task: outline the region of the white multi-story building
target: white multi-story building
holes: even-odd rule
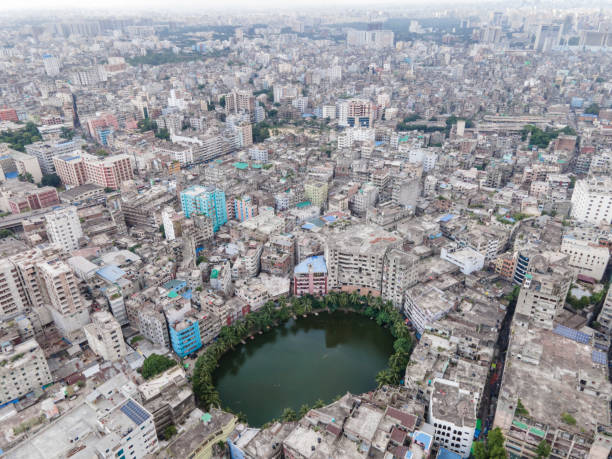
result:
[[[560,266],[555,268],[555,271],[545,272],[536,272],[525,274],[524,279],[519,295],[516,306],[516,312],[530,318],[531,322],[540,328],[553,329],[553,322],[559,312],[563,309],[567,295],[573,279],[573,275],[569,269]]]
[[[571,214],[572,218],[582,222],[587,222],[598,225],[602,222],[609,224],[612,222],[612,178],[608,177],[597,177],[577,181],[571,198],[572,206]]]
[[[118,458],[131,459],[142,459],[146,457],[152,457],[159,447],[154,416],[130,395],[136,395],[135,387],[123,373],[119,373],[87,395],[85,401],[71,408],[67,414],[59,417],[38,431],[31,434],[27,441],[20,442],[15,448],[6,452],[8,457],[21,457],[30,459],[63,458],[78,456],[93,457],[104,459]]]
[[[60,62],[58,58],[50,54],[43,54],[43,63],[45,70],[46,74],[51,77],[54,77],[60,74]]]
[[[3,346],[0,352],[0,405],[24,396],[43,386],[52,382],[51,373],[43,351],[34,339],[30,339],[14,346],[9,345]]]
[[[268,150],[261,148],[254,147],[249,149],[249,155],[251,160],[258,162],[267,162],[268,160]]]
[[[183,216],[182,213],[177,213],[173,208],[168,206],[164,208],[161,215],[162,217],[162,222],[164,229],[165,238],[170,241],[176,240],[176,237],[181,235],[181,221]]]
[[[449,262],[459,267],[462,273],[468,275],[475,271],[481,270],[484,266],[485,256],[481,253],[470,247],[463,247],[456,245],[458,246],[444,247],[441,249],[440,258]]]
[[[432,384],[428,415],[428,423],[434,426],[434,440],[443,447],[459,454],[464,458],[469,458],[476,426],[476,402],[473,394],[460,388],[458,382],[435,378]]]
[[[71,206],[45,214],[47,234],[51,242],[61,246],[64,251],[69,252],[79,249],[79,239],[83,237],[83,233],[77,212],[76,207]]]
[[[336,106],[334,105],[323,105],[321,110],[321,114],[322,118],[328,118],[332,120],[336,118]]]
[[[347,32],[347,45],[352,46],[356,46],[368,48],[377,48],[392,47],[394,43],[394,33],[390,30],[361,30],[349,29]]]
[[[442,290],[432,282],[424,284],[418,284],[406,290],[404,296],[404,313],[410,320],[418,333],[422,334],[425,330],[436,322],[444,317],[459,304],[459,299],[454,295]]]
[[[560,251],[568,255],[568,266],[574,270],[575,274],[579,274],[591,277],[597,281],[601,281],[608,264],[610,257],[609,249],[588,241],[577,239],[570,235],[565,235],[562,240]]]
[[[358,192],[352,195],[349,201],[349,207],[356,215],[365,215],[369,208],[375,205],[379,195],[378,188],[371,183],[365,183],[359,190]]]
[[[106,311],[99,311],[92,314],[92,322],[84,327],[84,331],[89,345],[92,350],[106,361],[117,361],[124,357],[127,353],[126,347],[120,325],[110,312]]]

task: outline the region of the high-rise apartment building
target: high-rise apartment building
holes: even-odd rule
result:
[[[79,240],[83,235],[81,226],[77,212],[76,207],[71,206],[45,214],[46,226],[46,230],[50,241],[62,247],[63,251],[70,252],[79,249]]]
[[[71,140],[49,143],[41,141],[30,144],[25,146],[26,152],[27,153],[37,158],[42,172],[44,174],[51,174],[55,172],[55,168],[53,162],[53,157],[70,153],[81,150],[81,146],[84,142],[81,138],[76,138]]]
[[[394,33],[390,30],[359,30],[351,29],[347,31],[347,46],[355,46],[369,48],[379,48],[392,47],[394,44]]]
[[[242,196],[234,199],[234,213],[236,220],[241,222],[249,219],[257,215],[257,207],[250,196]]]
[[[51,77],[54,77],[60,74],[60,63],[58,58],[50,54],[44,54],[42,57],[45,70],[46,74]]]
[[[6,258],[0,259],[0,320],[4,321],[13,318],[28,306],[28,302],[23,284],[20,279],[18,270],[12,262]]]
[[[594,177],[576,181],[571,200],[572,204],[571,217],[581,222],[586,222],[598,225],[603,222],[609,225],[612,221],[612,178],[608,177]]]
[[[401,242],[400,238],[375,226],[363,226],[354,226],[349,230],[333,234],[328,238],[325,249],[325,256],[328,273],[328,282],[329,288],[349,292],[355,291],[363,295],[370,294],[378,297],[382,291],[383,270],[386,251],[393,248]]]
[[[213,223],[213,228],[215,232],[228,221],[227,214],[225,194],[223,190],[210,186],[205,186],[195,185],[186,189],[181,192],[181,206],[186,218],[190,218],[193,214],[200,214],[211,218]]]
[[[120,325],[110,312],[106,311],[99,311],[92,314],[92,322],[84,327],[84,331],[90,347],[96,354],[100,356],[106,361],[115,361],[124,357],[127,353],[126,347],[122,332]]]
[[[78,186],[87,183],[92,183],[107,188],[118,189],[122,182],[133,179],[133,171],[129,156],[125,154],[122,154],[101,158],[97,156],[85,153],[77,153],[57,156],[52,159],[57,173],[64,184],[74,186]]]
[[[80,294],[77,280],[73,272],[68,265],[58,259],[38,263],[37,268],[50,304],[50,311],[57,327],[64,336],[81,328],[89,322],[89,312]]]
[[[412,254],[403,251],[399,249],[394,248],[386,252],[384,262],[382,282],[382,296],[383,300],[392,302],[397,308],[403,304],[404,296],[406,289],[416,284],[418,279],[418,273],[417,269],[418,257]]]
[[[182,214],[175,211],[172,207],[168,206],[163,209],[161,214],[165,237],[167,240],[172,241],[181,236],[181,222],[183,218]]]
[[[549,329],[553,329],[553,321],[556,317],[558,313],[562,311],[573,277],[571,269],[559,266],[556,266],[544,272],[534,272],[526,274],[518,298],[516,308],[516,312],[524,315],[530,318],[533,324],[539,327]]]
[[[51,373],[43,351],[35,339],[30,339],[14,346],[11,345],[3,346],[0,352],[0,404],[4,404],[13,400],[18,399],[37,389],[52,382]]]
[[[254,112],[255,108],[255,98],[251,90],[236,90],[236,89],[224,96],[225,104],[225,110],[227,114],[246,112]]]

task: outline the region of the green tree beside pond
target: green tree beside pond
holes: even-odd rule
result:
[[[207,409],[211,406],[220,406],[220,397],[213,383],[212,377],[221,356],[239,344],[243,340],[256,333],[285,322],[293,316],[297,317],[316,310],[327,309],[332,313],[339,307],[365,316],[375,321],[380,326],[388,328],[394,339],[394,352],[389,358],[389,366],[376,376],[377,385],[398,385],[403,378],[413,346],[413,340],[401,314],[390,302],[384,302],[380,297],[364,296],[353,294],[332,292],[321,298],[306,295],[300,298],[294,297],[289,300],[283,297],[275,303],[269,302],[256,311],[229,326],[224,326],[217,339],[196,361],[192,380],[194,393],[200,406]]]

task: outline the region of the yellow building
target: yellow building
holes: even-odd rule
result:
[[[313,182],[309,182],[304,185],[304,194],[307,200],[311,202],[314,206],[321,206],[327,201],[328,195],[328,183],[319,181],[315,181]]]

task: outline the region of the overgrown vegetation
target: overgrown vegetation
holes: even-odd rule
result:
[[[41,186],[51,186],[57,188],[61,186],[62,184],[60,177],[56,174],[44,174],[42,177],[41,182]]]
[[[412,338],[401,314],[390,302],[384,303],[380,297],[362,296],[354,294],[332,292],[321,298],[306,296],[289,300],[280,298],[277,303],[268,302],[257,311],[250,313],[243,319],[221,329],[218,339],[199,357],[195,365],[193,376],[193,390],[200,406],[207,409],[211,406],[221,406],[220,397],[214,386],[212,376],[222,355],[239,344],[243,340],[256,333],[288,321],[293,316],[299,316],[323,309],[333,312],[340,308],[346,311],[352,311],[375,320],[378,325],[388,328],[395,339],[393,347],[395,352],[389,357],[389,366],[376,375],[376,381],[379,386],[386,384],[397,385],[402,380],[413,346]],[[291,411],[286,411],[286,417],[292,416]]]
[[[177,362],[174,360],[165,356],[157,354],[152,354],[145,359],[143,365],[141,369],[141,374],[144,379],[149,379],[159,374],[176,365]]]
[[[474,446],[473,455],[475,459],[506,459],[507,455],[504,445],[504,437],[499,427],[498,427],[488,432],[486,441],[482,441],[474,442]]]
[[[609,287],[609,281],[604,286],[604,288],[598,292],[596,292],[589,296],[583,296],[579,299],[572,295],[571,288],[566,298],[566,302],[576,309],[582,309],[590,305],[596,305],[600,304],[602,300],[606,297]]]
[[[536,457],[539,459],[543,459],[549,457],[551,452],[551,447],[549,443],[544,439],[542,440],[541,440],[536,449]]]
[[[526,417],[530,416],[529,415],[529,411],[525,408],[520,399],[518,399],[517,406],[515,412],[515,414]]]
[[[148,51],[146,55],[142,56],[138,56],[126,59],[127,63],[133,66],[142,65],[146,65],[157,66],[172,63],[179,63],[202,59],[200,55],[193,53],[194,54],[175,53],[169,50],[163,50],[165,51],[158,52]]]
[[[596,103],[592,103],[584,110],[583,114],[599,115],[600,110],[600,106]]]
[[[572,426],[576,425],[576,419],[570,414],[566,412],[564,412],[561,416],[561,420],[567,424]]]
[[[25,152],[25,146],[42,140],[42,137],[36,125],[32,122],[28,122],[23,129],[0,132],[0,143],[8,143],[11,148],[18,151]]]
[[[252,133],[253,143],[260,143],[270,137],[270,133],[269,131],[270,125],[265,122],[260,122],[252,126]]]
[[[171,424],[164,429],[163,434],[163,439],[167,441],[168,440],[177,433],[177,429],[175,425]]]
[[[521,140],[526,141],[530,133],[531,135],[529,144],[531,147],[535,146],[541,149],[547,148],[550,142],[555,139],[561,134],[570,135],[576,135],[576,132],[571,127],[567,126],[559,130],[548,128],[543,130],[534,125],[526,125],[521,132]]]

